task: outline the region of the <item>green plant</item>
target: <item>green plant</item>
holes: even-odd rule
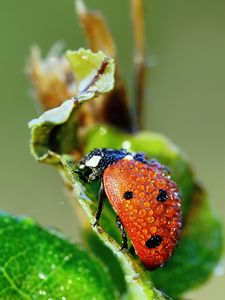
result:
[[[141,121],[143,90],[143,82],[145,70],[144,59],[143,36],[140,32],[141,9],[141,1],[132,1],[137,13],[134,17],[136,28],[136,51],[138,58],[136,67],[137,99],[135,107],[136,115],[131,118],[125,90],[116,63],[114,43],[101,16],[87,11],[81,1],[77,1],[79,15],[87,34],[91,50],[68,51],[66,55],[68,63],[63,55],[54,54],[54,71],[48,61],[42,60],[37,49],[33,50],[30,66],[30,73],[39,99],[45,112],[38,118],[28,123],[31,130],[31,151],[37,161],[54,165],[60,173],[66,186],[72,195],[77,210],[85,212],[86,218],[82,215],[80,222],[85,248],[70,242],[61,234],[51,230],[42,228],[29,218],[17,218],[4,214],[0,216],[1,232],[0,295],[1,299],[120,299],[169,299],[168,296],[178,299],[188,290],[204,282],[210,275],[217,264],[222,252],[221,224],[210,207],[206,192],[198,183],[185,156],[171,141],[161,134],[136,130],[142,126]],[[120,251],[120,234],[115,224],[115,215],[110,205],[106,205],[100,224],[93,228],[90,224],[94,224],[97,205],[98,184],[85,185],[74,172],[77,159],[96,147],[96,148],[106,147],[117,148],[127,147],[132,150],[144,152],[150,157],[156,158],[171,169],[172,178],[177,182],[182,192],[184,225],[182,237],[174,254],[166,266],[153,272],[146,270],[134,253]]]

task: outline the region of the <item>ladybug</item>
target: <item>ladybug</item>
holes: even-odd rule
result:
[[[103,148],[93,150],[78,162],[78,170],[76,171],[81,179],[88,183],[100,179],[100,186],[98,202],[98,209],[96,213],[96,219],[94,226],[98,224],[103,208],[105,198],[107,197],[117,215],[117,223],[122,235],[122,250],[128,249],[127,233],[139,258],[146,268],[153,270],[164,265],[172,254],[179,238],[182,224],[181,207],[181,197],[176,183],[170,179],[169,169],[161,164],[155,159],[148,160],[143,153],[133,153],[123,149],[119,150],[113,149]]]

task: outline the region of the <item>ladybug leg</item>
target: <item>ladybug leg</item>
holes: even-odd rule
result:
[[[121,233],[122,239],[122,246],[120,250],[121,251],[126,251],[128,248],[127,235],[123,225],[118,215],[117,214],[116,221],[117,225]]]
[[[98,198],[98,207],[95,218],[96,219],[93,225],[94,226],[96,226],[98,223],[101,216],[102,211],[104,206],[104,200],[106,196],[103,184],[103,181],[101,181],[101,182]]]

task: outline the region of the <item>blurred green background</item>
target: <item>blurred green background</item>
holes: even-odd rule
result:
[[[166,134],[187,153],[201,182],[207,187],[214,207],[223,220],[225,213],[224,188],[225,150],[225,58],[225,1],[182,0],[178,1],[146,0],[147,45],[149,54],[148,61],[151,67],[147,88],[147,108],[145,112],[146,128]],[[77,238],[77,226],[72,207],[55,169],[36,163],[29,153],[29,133],[27,122],[37,115],[38,111],[32,96],[31,87],[24,70],[31,45],[38,44],[42,48],[44,55],[57,40],[65,42],[66,48],[75,49],[86,45],[83,34],[74,11],[73,0],[41,0],[37,1],[25,0],[0,0],[0,35],[1,39],[0,54],[0,66],[1,78],[0,82],[1,100],[0,118],[1,142],[1,193],[0,208],[12,213],[29,215],[45,225],[57,227],[70,236]],[[88,7],[100,9],[104,14],[117,43],[121,68],[125,80],[130,86],[132,66],[132,29],[130,20],[129,1],[85,0]],[[200,289],[192,292],[186,298],[195,300],[206,299],[222,299],[224,292],[224,275],[212,279]]]

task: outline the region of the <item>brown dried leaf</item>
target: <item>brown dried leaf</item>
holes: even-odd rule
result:
[[[60,50],[57,44],[55,48],[54,46],[50,51],[48,55],[45,59],[42,58],[40,49],[37,47],[33,47],[31,54],[30,60],[28,66],[28,73],[32,81],[35,93],[44,111],[57,107],[67,99],[72,97],[76,95],[77,91],[74,77],[71,70],[68,62],[63,55],[60,55]]]
[[[84,119],[90,119],[90,113],[95,114],[95,121],[101,123],[106,123],[120,128],[127,131],[132,131],[132,125],[127,96],[125,87],[122,81],[118,70],[118,66],[116,66],[115,79],[115,86],[112,92],[106,95],[104,95],[100,101],[95,101],[95,103],[89,103],[82,108],[82,115]],[[82,25],[84,29],[90,47],[93,52],[97,51],[102,50],[108,55],[112,57],[116,57],[116,48],[115,44],[104,19],[100,14],[96,12],[92,12],[87,9],[82,0],[78,0],[76,3],[76,9]]]
[[[106,54],[112,57],[116,57],[116,48],[115,44],[104,19],[101,14],[97,12],[93,12],[87,9],[83,2],[84,1],[79,0],[77,1],[76,2],[76,10],[88,40],[90,48],[94,52],[101,50]]]

